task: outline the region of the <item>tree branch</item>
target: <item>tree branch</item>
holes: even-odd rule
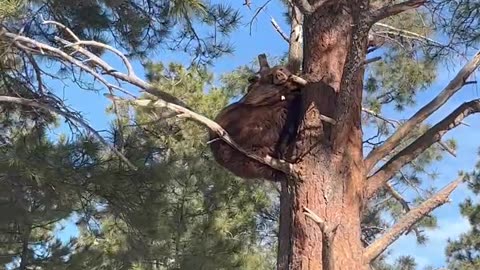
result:
[[[93,128],[82,119],[76,116],[71,113],[63,111],[60,109],[48,104],[42,103],[32,99],[21,98],[8,96],[0,96],[0,102],[6,102],[13,103],[25,106],[33,107],[43,109],[47,111],[53,112],[64,117],[65,119],[69,119],[74,121],[93,134],[101,143],[107,147],[116,155],[121,159],[133,170],[137,170],[137,167],[132,163],[118,150],[110,144]]]
[[[398,239],[401,235],[429,213],[440,206],[448,202],[448,197],[464,179],[463,174],[449,184],[436,194],[403,216],[389,231],[382,235],[380,239],[377,240],[365,249],[363,256],[366,262],[371,262],[376,258],[389,246]]]
[[[409,204],[408,203],[399,192],[395,190],[393,186],[389,183],[387,181],[386,185],[385,185],[387,190],[392,196],[394,198],[402,205],[402,208],[406,211],[404,212],[409,212],[410,210]]]
[[[399,145],[402,140],[406,138],[415,127],[436,111],[444,104],[448,101],[450,97],[460,90],[464,85],[469,76],[477,69],[480,64],[480,51],[475,54],[475,55],[457,74],[441,92],[431,101],[414,114],[414,115],[395,131],[395,133],[387,139],[383,145],[371,151],[365,159],[365,167],[367,173],[374,167],[374,165],[389,154],[395,148]]]
[[[223,140],[228,144],[244,154],[249,157],[253,159],[285,173],[291,175],[296,176],[293,169],[291,164],[282,160],[275,159],[270,156],[260,157],[245,150],[235,142],[223,128],[218,124],[212,120],[208,118],[196,113],[176,104],[171,103],[161,100],[156,101],[147,99],[137,99],[135,100],[130,100],[129,102],[135,105],[143,107],[148,107],[167,108],[177,113],[180,113],[178,117],[191,119],[197,122],[202,124],[207,127],[213,131]],[[123,101],[127,100],[118,99],[116,100]]]
[[[424,0],[409,0],[397,4],[385,6],[382,7],[374,10],[370,12],[370,19],[372,23],[374,23],[386,18],[396,15],[409,10],[417,8],[423,5],[428,1]]]
[[[283,32],[283,31],[276,21],[272,16],[270,20],[270,21],[272,25],[278,34],[287,42],[289,42],[289,38],[285,32]]]
[[[110,90],[121,90],[121,88],[111,84],[102,75],[110,76],[118,80],[126,82],[136,86],[160,99],[158,101],[146,100],[136,100],[132,102],[139,106],[147,106],[152,105],[156,107],[168,108],[180,114],[181,116],[195,120],[210,128],[220,136],[222,140],[246,155],[275,169],[280,170],[295,176],[290,164],[270,157],[259,157],[252,154],[248,153],[235,143],[223,128],[213,121],[192,111],[177,98],[167,93],[156,89],[152,86],[135,75],[127,58],[120,52],[109,45],[94,41],[79,41],[73,32],[67,30],[77,42],[73,43],[56,37],[57,40],[68,47],[73,47],[79,53],[86,57],[89,62],[101,70],[103,74],[97,73],[97,70],[90,67],[84,64],[85,59],[78,59],[73,56],[68,54],[60,49],[24,36],[6,31],[0,32],[0,36],[5,37],[11,40],[13,44],[17,45],[35,54],[39,54],[56,59],[63,63],[67,62],[80,69],[87,72],[102,83]],[[100,47],[111,51],[118,55],[124,62],[127,67],[128,74],[121,73],[112,67],[102,59],[81,46],[86,44],[96,47]],[[24,105],[40,107],[65,116],[65,112],[53,107],[50,107],[31,100],[23,100]],[[100,140],[107,145],[105,140],[82,120],[73,116],[69,116],[94,134]],[[261,71],[269,68],[266,55],[259,55],[259,60]],[[306,84],[305,80],[295,76],[295,78],[289,78]],[[110,92],[110,97],[115,101],[119,100]],[[19,103],[21,100],[15,100],[11,98],[7,101]],[[112,149],[115,153],[120,154],[117,149]]]
[[[446,45],[420,34],[410,31],[402,29],[386,24],[377,22],[373,26],[378,26],[387,29],[392,30],[387,32],[383,31],[375,32],[374,30],[374,34],[389,34],[401,36],[405,38],[407,38],[419,41],[429,44],[433,44],[441,47],[445,47]]]
[[[460,106],[444,119],[431,128],[405,148],[394,156],[371,176],[367,178],[368,182],[366,194],[366,197],[369,198],[375,194],[377,190],[381,188],[390,179],[406,164],[412,161],[434,143],[440,141],[441,137],[448,131],[461,124],[461,121],[466,117],[472,114],[480,112],[480,99],[478,99],[465,103]]]

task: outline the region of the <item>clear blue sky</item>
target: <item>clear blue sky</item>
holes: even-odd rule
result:
[[[240,65],[250,63],[259,53],[265,53],[277,56],[283,54],[287,49],[287,44],[273,29],[270,24],[270,15],[272,15],[283,28],[285,32],[289,30],[283,19],[282,11],[276,3],[272,2],[258,17],[252,28],[251,36],[248,23],[254,14],[242,5],[243,1],[229,1],[242,11],[244,25],[232,35],[231,40],[235,48],[235,54],[223,57],[217,61],[212,69],[214,73],[219,75],[232,70]],[[402,236],[391,248],[393,260],[400,255],[410,255],[416,258],[420,269],[427,265],[440,266],[444,265],[444,250],[447,238],[454,237],[468,229],[468,222],[460,217],[458,205],[470,193],[463,185],[453,193],[453,194],[451,203],[440,208],[434,212],[439,218],[439,228],[426,232],[430,239],[425,246],[418,246],[412,236]],[[472,127],[462,126],[448,133],[445,138],[455,137],[459,142],[457,159],[448,155],[442,161],[434,164],[430,169],[434,170],[440,174],[436,184],[440,188],[456,177],[459,170],[471,171],[477,159],[478,139],[476,131],[480,129],[480,122],[477,116],[472,116],[465,121]],[[60,96],[64,96],[73,107],[83,112],[85,117],[95,129],[105,129],[108,124],[108,120],[104,113],[105,107],[110,103],[102,95],[80,90],[72,85],[65,88],[57,82],[51,82]],[[409,117],[421,106],[430,100],[443,88],[459,69],[459,66],[447,66],[442,69],[437,81],[429,90],[418,95],[417,105],[400,113],[387,109],[385,113],[390,118],[404,119]],[[479,97],[479,93],[475,85],[471,85],[464,88],[456,95],[440,110],[428,119],[428,123],[434,123],[445,116],[463,102]],[[187,57],[168,51],[159,52],[154,59],[163,62],[177,61],[187,63]],[[69,222],[65,222],[66,228],[58,234],[63,239],[67,239],[76,233],[75,227]],[[119,68],[121,62],[108,56],[106,59]],[[143,71],[141,66],[135,63],[136,72],[143,77]]]

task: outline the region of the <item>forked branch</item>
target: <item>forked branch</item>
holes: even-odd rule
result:
[[[404,166],[408,163],[412,161],[428,148],[434,143],[440,141],[441,137],[448,131],[458,126],[464,118],[472,114],[480,112],[480,99],[479,99],[464,103],[460,106],[449,115],[427,131],[405,148],[394,156],[388,161],[375,173],[371,176],[367,178],[368,182],[366,194],[366,197],[369,198],[375,194],[390,179]]]
[[[465,85],[469,76],[477,69],[480,64],[480,51],[475,54],[475,55],[457,74],[443,90],[431,101],[414,114],[414,115],[395,131],[395,133],[388,138],[383,145],[371,151],[365,159],[365,166],[366,172],[369,172],[375,165],[377,163],[389,154],[394,149],[413,131],[415,127],[421,123],[432,114],[436,111],[452,97],[457,92]]]
[[[366,262],[371,262],[385,250],[389,246],[394,242],[405,232],[420,220],[435,209],[447,202],[450,195],[464,179],[463,174],[449,184],[436,194],[406,214],[388,231],[377,240],[365,249],[363,256]]]

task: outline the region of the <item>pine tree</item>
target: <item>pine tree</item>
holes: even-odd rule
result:
[[[463,104],[437,124],[430,126],[424,122],[463,87],[480,62],[477,54],[437,96],[409,119],[402,121],[392,121],[381,115],[389,107],[400,111],[415,103],[419,91],[428,89],[437,78],[439,66],[457,58],[464,49],[470,57],[469,46],[476,44],[478,38],[476,4],[469,1],[368,1],[297,1],[287,2],[286,14],[292,29],[290,37],[284,39],[290,43],[287,66],[307,81],[302,89],[303,109],[297,139],[286,159],[293,160],[294,173],[285,167],[280,167],[293,179],[282,183],[277,267],[281,269],[367,269],[371,263],[383,264],[376,258],[404,232],[416,233],[420,242],[426,241],[419,228],[435,226],[435,220],[427,214],[445,202],[450,194],[462,180],[462,176],[437,193],[434,189],[412,197],[409,204],[396,189],[402,186],[415,188],[436,175],[429,173],[426,167],[447,152],[454,153],[456,142],[441,140],[446,132],[460,125],[465,117],[480,111],[479,100],[472,100]],[[113,101],[118,119],[113,134],[113,146],[96,134],[103,144],[102,158],[111,161],[102,165],[94,179],[102,179],[89,194],[107,207],[105,222],[95,233],[112,232],[123,226],[111,227],[109,219],[120,215],[131,229],[139,226],[132,222],[142,216],[148,220],[164,213],[137,208],[145,199],[131,178],[151,180],[141,174],[151,172],[147,165],[157,162],[155,168],[172,175],[158,175],[163,181],[182,180],[159,197],[177,206],[171,215],[182,220],[186,201],[182,197],[192,194],[188,188],[197,186],[199,177],[219,176],[230,183],[228,174],[216,166],[215,172],[205,173],[205,167],[212,164],[198,160],[199,150],[206,150],[204,142],[199,140],[202,129],[190,122],[178,124],[176,116],[193,119],[212,128],[213,124],[192,111],[211,117],[216,113],[210,107],[221,108],[233,95],[241,92],[235,89],[226,91],[221,95],[213,90],[205,97],[217,97],[205,103],[196,103],[201,91],[188,92],[200,81],[187,79],[176,83],[185,85],[186,89],[172,87],[167,84],[183,74],[182,68],[172,65],[166,75],[161,65],[149,78],[152,84],[136,76],[128,66],[126,72],[115,70],[100,58],[106,47],[88,43],[71,45],[79,39],[93,39],[107,42],[132,52],[131,56],[145,57],[153,48],[183,49],[192,54],[196,63],[205,64],[227,51],[215,34],[200,36],[197,26],[212,26],[214,33],[230,34],[238,19],[238,13],[221,5],[210,5],[197,1],[162,2],[153,8],[139,1],[88,1],[78,6],[77,2],[49,1],[43,10],[39,1],[27,7],[27,15],[38,11],[73,29],[73,35],[61,27],[45,27],[38,23],[26,24],[21,20],[7,21],[2,40],[15,46],[6,46],[8,53],[23,58],[46,58],[61,62],[66,73],[73,77],[79,69],[88,73],[108,89],[106,95]],[[191,222],[185,227],[175,227],[174,254],[167,254],[162,264],[167,267],[188,267],[203,262],[209,267],[229,267],[246,246],[225,244],[222,237],[196,238],[202,240],[201,251],[227,249],[232,257],[216,262],[219,253],[201,255],[202,260],[184,260],[179,254],[197,254],[199,245],[191,245],[192,250],[181,249],[178,244],[199,223]],[[120,103],[145,108],[141,118],[159,121],[151,125],[159,138],[143,135],[144,129],[129,131],[124,128],[130,124],[119,110]],[[125,256],[116,247],[118,237],[100,253],[104,262],[115,267],[144,267],[131,264],[136,260]],[[31,97],[11,97],[7,101],[38,107],[46,106],[55,112],[67,109],[63,104],[55,103],[58,107]],[[141,97],[128,95],[104,79],[110,77],[135,85],[148,93]],[[218,214],[210,211],[206,219],[228,217],[217,229],[232,229],[227,222],[232,212],[222,211]],[[397,223],[389,229],[381,216],[389,213]],[[406,257],[397,263],[406,269],[415,267],[411,259]],[[232,200],[229,195],[251,186],[227,190],[224,200]],[[242,220],[251,225],[254,210],[244,207],[249,218]],[[39,74],[33,60],[25,61],[33,74]],[[111,261],[110,246],[121,258]],[[66,118],[75,119],[75,113],[60,111]],[[239,205],[247,197],[238,196],[232,202]],[[157,238],[171,233],[166,226],[165,233],[151,236]],[[433,40],[442,34],[449,42]],[[231,87],[242,87],[241,83],[228,82]],[[93,204],[91,212],[98,212],[98,205]],[[382,55],[381,60],[366,55]],[[149,29],[154,29],[155,35],[149,35]],[[242,79],[242,74],[230,75]],[[234,216],[241,216],[236,208]],[[42,93],[39,88],[32,93]],[[90,227],[88,219],[83,222]]]

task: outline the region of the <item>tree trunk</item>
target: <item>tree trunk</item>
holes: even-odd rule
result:
[[[340,143],[345,151],[337,151],[331,143],[335,135],[331,125],[320,120],[320,114],[333,117],[335,110],[346,58],[349,49],[352,29],[352,18],[341,5],[335,4],[323,7],[311,15],[305,16],[304,27],[304,54],[303,71],[310,84],[304,88],[303,97],[304,114],[295,146],[290,155],[298,159],[295,166],[301,180],[287,181],[288,188],[282,188],[281,206],[290,206],[281,210],[278,264],[278,269],[333,270],[360,270],[368,268],[368,264],[362,261],[361,229],[360,225],[363,193],[365,180],[363,164],[361,119],[360,113],[363,71],[358,72],[355,83],[355,100],[350,121],[335,125],[348,125],[348,137]],[[305,214],[305,208],[309,209],[322,220],[316,222]]]

